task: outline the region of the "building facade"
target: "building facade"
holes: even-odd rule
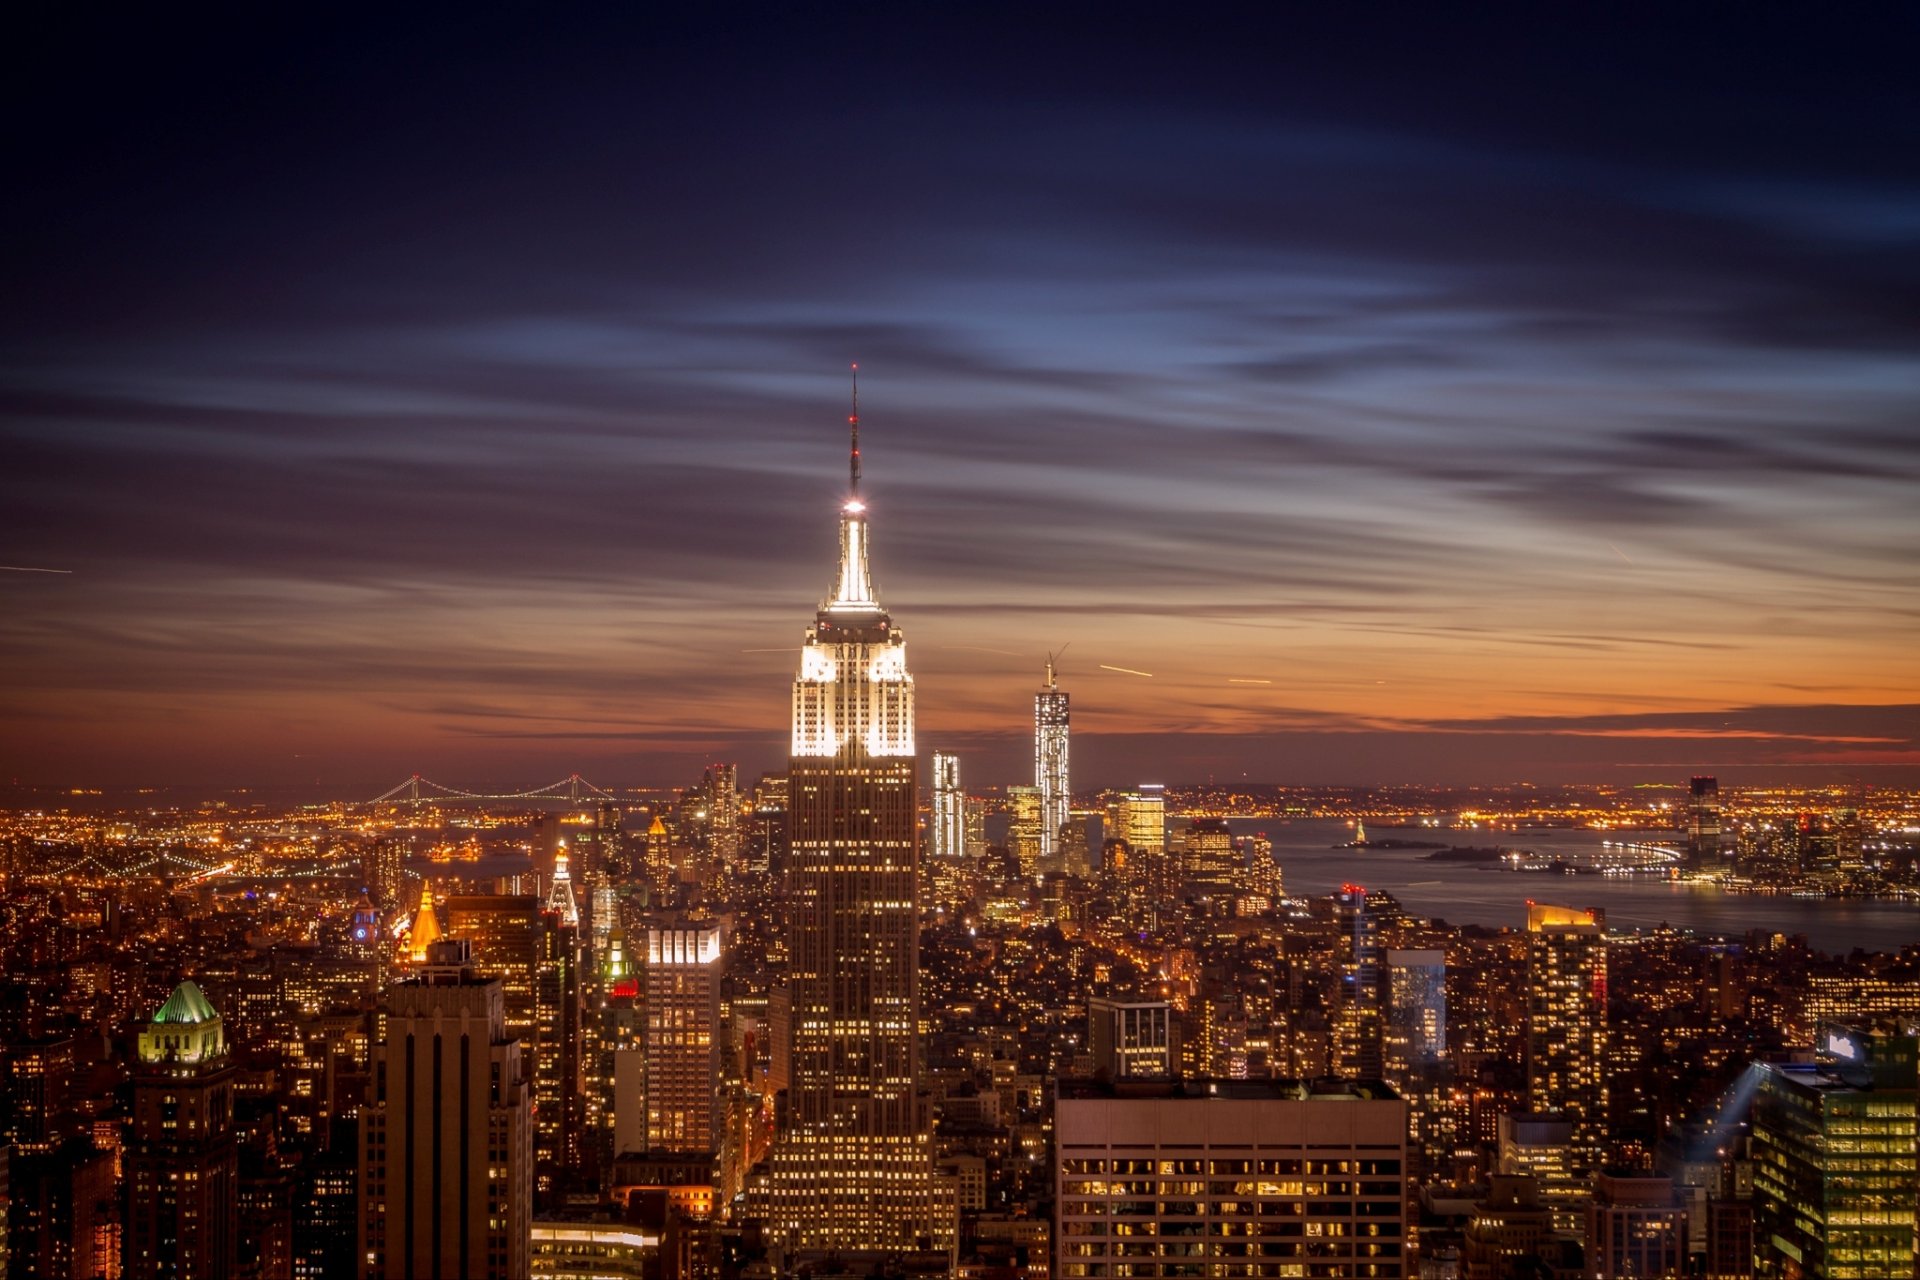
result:
[[[805,638],[793,691],[789,798],[788,1117],[773,1146],[768,1211],[774,1236],[791,1248],[898,1248],[915,1244],[932,1230],[931,1129],[916,1095],[919,1023],[919,856],[913,684],[902,634],[876,598],[868,559],[866,506],[859,496],[856,412],[852,492],[841,511],[839,573]]]
[[[126,1159],[129,1183],[126,1273],[131,1280],[185,1280],[229,1275],[235,1266],[238,1223],[238,1149],[233,1115],[238,1072],[228,1056],[222,1020],[193,981],[181,982],[138,1038],[131,1142]]]
[[[1528,920],[1528,1017],[1526,1058],[1529,1108],[1536,1113],[1556,1113],[1572,1123],[1572,1171],[1584,1179],[1601,1170],[1607,1137],[1609,1091],[1606,1077],[1608,956],[1601,911],[1531,903]]]
[[[1754,1274],[1774,1280],[1862,1280],[1915,1275],[1916,1209],[1920,1207],[1920,1157],[1916,1148],[1916,1088],[1920,1083],[1920,1038],[1890,1029],[1866,1030],[1830,1025],[1821,1029],[1817,1062],[1760,1064],[1752,1112]]]
[[[1093,997],[1089,1002],[1089,1040],[1095,1075],[1110,1080],[1130,1078],[1166,1078],[1174,1075],[1175,1053],[1171,1005],[1165,1001],[1120,1001],[1104,997]]]
[[[1064,869],[1059,845],[1062,827],[1068,822],[1071,808],[1069,753],[1069,695],[1059,688],[1053,655],[1048,656],[1043,687],[1036,692],[1034,704],[1035,787],[1039,793],[1039,867],[1043,874]]]
[[[960,761],[958,755],[936,752],[931,757],[932,781],[932,858],[941,861],[957,861],[965,857],[965,819],[966,799],[962,785]]]
[[[645,1150],[684,1153],[717,1151],[722,1130],[716,1108],[722,1062],[720,1003],[722,971],[722,935],[718,923],[648,928],[643,985],[646,1032],[644,1039]]]
[[[360,1194],[358,1261],[361,1280],[464,1280],[469,1277],[515,1280],[529,1275],[533,1187],[532,1092],[519,1041],[509,1033],[501,980],[476,976],[469,947],[462,941],[436,942],[415,979],[396,984],[387,994],[386,1035],[374,1052],[372,1093],[362,1111],[359,1148]]]
[[[1294,1275],[1335,1278],[1407,1276],[1405,1190],[1405,1106],[1385,1086],[1358,1082],[1308,1083],[1277,1079],[1113,1084],[1063,1080],[1056,1094],[1055,1238],[1060,1276]]]

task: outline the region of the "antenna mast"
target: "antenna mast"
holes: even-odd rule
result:
[[[856,361],[851,365],[852,375],[852,409],[849,417],[850,431],[850,475],[851,495],[857,500],[861,473],[860,468],[858,395],[858,365]]]

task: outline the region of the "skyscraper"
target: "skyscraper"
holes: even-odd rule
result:
[[[1125,864],[1120,878],[1126,892],[1139,905],[1156,900],[1168,888],[1164,787],[1157,784],[1142,784],[1137,790],[1118,794],[1110,799],[1106,815],[1105,838],[1107,842],[1124,841]]]
[[[1721,814],[1717,778],[1712,776],[1695,776],[1690,779],[1687,834],[1689,863],[1697,867],[1714,865],[1718,860],[1721,829]]]
[[[932,854],[935,859],[959,859],[964,855],[965,833],[965,796],[961,782],[960,761],[957,755],[936,752],[932,757]]]
[[[1387,950],[1387,1016],[1383,1057],[1388,1082],[1405,1093],[1405,1080],[1418,1069],[1438,1063],[1446,1056],[1446,959],[1442,950]]]
[[[1447,1047],[1446,954],[1438,949],[1407,950],[1391,949],[1386,952],[1386,1012],[1382,1052],[1382,1076],[1408,1103],[1409,1151],[1413,1169],[1424,1177],[1442,1169],[1452,1144],[1454,1127],[1449,1102]]]
[[[1382,968],[1384,953],[1380,942],[1381,910],[1389,900],[1381,894],[1370,895],[1364,887],[1348,883],[1334,895],[1335,920],[1341,932],[1342,964],[1338,1011],[1336,1059],[1340,1075],[1374,1080],[1382,1075],[1385,998]]]
[[[403,905],[402,867],[403,845],[397,838],[383,837],[371,841],[362,848],[361,867],[363,886],[373,904],[384,914],[390,914]]]
[[[1829,1024],[1820,1028],[1818,1062],[1759,1064],[1752,1116],[1755,1275],[1812,1280],[1914,1275],[1916,1203],[1920,1201],[1920,1164],[1916,1157],[1916,1085],[1920,1083],[1920,1040],[1894,1028],[1850,1028]]]
[[[852,424],[851,491],[841,510],[839,576],[805,638],[793,692],[789,803],[790,1084],[787,1125],[775,1142],[769,1190],[773,1232],[790,1245],[862,1248],[911,1246],[929,1229],[932,1183],[930,1132],[917,1107],[919,891],[913,681],[907,669],[904,638],[875,597],[868,559],[866,506],[860,497],[857,399]]]
[[[519,1043],[509,1035],[501,980],[474,976],[468,943],[458,940],[433,943],[419,976],[389,989],[385,1037],[374,1053],[372,1094],[362,1112],[360,1151],[361,1208],[358,1255],[361,1280],[456,1280],[482,1276],[513,1280],[530,1274],[532,1163],[531,1089]]]
[[[1043,849],[1043,798],[1039,788],[1015,785],[1007,788],[1008,804],[1008,845],[1022,879],[1036,884],[1045,869],[1042,859]]]
[[[1606,1068],[1608,967],[1603,915],[1599,912],[1530,902],[1528,921],[1528,993],[1527,1062],[1529,1107],[1536,1113],[1557,1113],[1572,1124],[1572,1163],[1574,1174],[1584,1178],[1600,1170],[1609,1120]]]
[[[223,1021],[193,981],[181,982],[137,1039],[132,1140],[127,1159],[130,1184],[126,1270],[131,1280],[226,1276],[235,1263],[238,1201],[238,1154],[233,1120],[238,1071],[227,1055]]]
[[[720,1137],[716,1096],[721,1068],[720,987],[722,972],[721,931],[718,924],[648,928],[645,964],[645,1141],[648,1151],[693,1153],[717,1151]]]
[[[1068,821],[1071,801],[1069,773],[1069,695],[1058,687],[1054,655],[1049,654],[1045,670],[1045,685],[1034,695],[1035,787],[1039,790],[1040,828],[1039,868],[1044,873],[1062,870],[1058,845],[1061,827]]]
[[[581,1098],[583,1010],[579,929],[566,921],[572,886],[570,880],[556,885],[547,910],[536,897],[499,895],[455,896],[443,904],[448,935],[470,941],[473,966],[479,974],[501,979],[504,1014],[509,1033],[521,1042],[536,1100],[536,1148],[542,1197],[554,1197],[567,1172],[577,1167],[583,1157],[584,1105]]]
[[[1185,890],[1199,896],[1230,896],[1245,880],[1245,862],[1225,818],[1203,817],[1192,820],[1186,831],[1184,848]]]

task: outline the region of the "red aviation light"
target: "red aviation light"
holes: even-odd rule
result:
[[[1363,886],[1349,882],[1342,885],[1342,892],[1350,894],[1365,895],[1366,891]]]

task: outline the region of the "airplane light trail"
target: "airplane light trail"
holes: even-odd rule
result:
[[[1099,664],[1100,669],[1151,678],[1152,673],[1137,670],[1133,669],[1105,664]]]
[[[1247,678],[1227,678],[1228,683],[1270,685],[1274,682],[1269,679]]]
[[[66,569],[5,565],[0,565],[0,571],[65,575],[72,575],[74,571]]]

